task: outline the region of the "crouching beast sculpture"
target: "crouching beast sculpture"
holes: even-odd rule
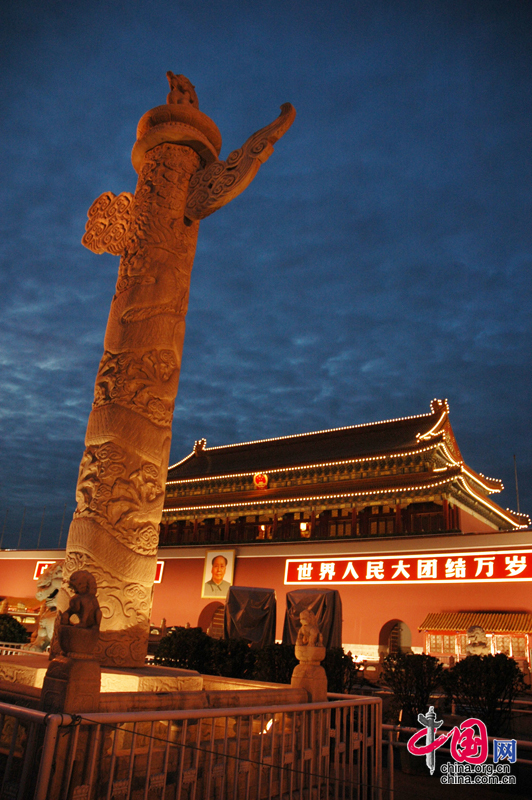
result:
[[[32,639],[25,649],[41,652],[46,651],[50,646],[53,635],[57,611],[56,598],[62,583],[62,572],[63,562],[61,561],[50,566],[42,573],[37,582],[36,598],[41,602],[41,609],[36,632],[32,635]]]

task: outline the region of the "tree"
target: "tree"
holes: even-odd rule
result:
[[[275,643],[267,646],[255,652],[256,659],[253,674],[254,679],[261,681],[290,684],[292,672],[299,662],[296,658],[294,652],[294,645],[286,644],[279,644]]]
[[[9,614],[0,614],[0,641],[7,643],[26,643],[29,641],[30,637],[25,627],[17,620]]]
[[[328,687],[328,691],[332,693],[341,693],[348,694],[352,693],[356,685],[360,684],[360,666],[354,661],[350,652],[346,653],[341,646],[338,648],[331,648],[327,650],[325,659],[322,664],[327,675]]]
[[[407,726],[418,726],[418,714],[426,714],[431,696],[441,684],[442,680],[443,667],[437,658],[423,654],[399,653],[385,657],[383,664],[383,678],[385,683],[394,694],[395,706],[402,710],[402,722]]]
[[[212,640],[214,643],[211,650],[211,670],[204,668],[200,671],[211,674],[240,679],[249,679],[252,675],[255,662],[256,651],[251,648],[246,640],[242,639],[221,639],[217,640]]]
[[[192,628],[176,627],[163,637],[158,646],[154,658],[154,663],[158,665],[195,670],[209,674],[212,663],[212,648],[214,640],[203,632],[201,628]]]
[[[502,653],[483,656],[472,655],[456,663],[454,667],[448,670],[444,677],[443,685],[448,698],[454,702],[461,713],[481,719],[486,724],[489,735],[495,735],[505,730],[510,724],[512,705],[517,696],[524,688],[524,677],[515,660]]]

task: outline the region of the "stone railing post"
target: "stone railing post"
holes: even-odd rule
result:
[[[325,671],[321,664],[326,654],[326,649],[323,645],[323,638],[318,629],[315,615],[309,610],[301,611],[300,618],[301,626],[299,630],[295,646],[295,655],[300,663],[294,668],[291,679],[291,687],[306,689],[312,702],[321,702],[327,700],[327,677]]]

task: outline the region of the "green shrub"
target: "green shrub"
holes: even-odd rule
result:
[[[349,694],[353,692],[356,686],[360,684],[360,669],[357,663],[353,659],[351,653],[347,653],[341,648],[331,648],[327,650],[325,659],[322,663],[327,675],[328,685],[328,691],[332,693],[342,693]]]
[[[299,663],[294,654],[294,646],[287,644],[272,644],[255,653],[256,658],[253,677],[257,680],[280,683],[290,684],[293,670]],[[351,693],[360,681],[359,667],[354,661],[350,653],[345,653],[343,648],[332,648],[327,650],[325,658],[322,664],[327,675],[328,691],[334,693]]]
[[[294,646],[285,644],[273,644],[258,650],[252,649],[245,640],[229,639],[216,640],[210,637],[199,628],[187,628],[177,627],[167,634],[159,644],[154,657],[154,663],[158,665],[196,670],[202,673],[240,679],[252,679],[269,682],[290,684],[293,671],[298,662],[294,654]],[[327,651],[323,664],[328,677],[328,691],[336,693],[351,693],[359,680],[359,670],[350,653],[345,653],[342,648],[334,648]]]
[[[209,674],[209,670],[212,664],[212,646],[216,641],[203,632],[201,628],[192,628],[176,627],[161,640],[154,656],[154,663],[158,665],[195,670]]]
[[[396,713],[402,710],[402,723],[406,726],[418,726],[418,714],[426,714],[431,696],[441,684],[442,680],[443,667],[437,658],[428,655],[408,653],[400,653],[387,656],[383,663],[383,680],[393,693],[394,699],[392,710]]]
[[[294,645],[286,644],[273,644],[265,647],[258,651],[254,651],[256,659],[253,674],[254,679],[261,681],[290,684],[292,673],[295,667],[299,663],[295,657],[294,652]]]
[[[9,614],[0,614],[0,641],[8,643],[26,643],[29,641],[30,637],[25,627],[17,620]]]
[[[190,628],[176,627],[161,640],[154,656],[154,663],[158,665],[194,670],[207,674],[238,678],[247,678],[251,676],[254,663],[254,654],[247,643],[243,640],[217,640],[210,637],[199,628]]]
[[[518,694],[524,690],[524,677],[515,660],[502,653],[483,656],[471,655],[456,663],[444,676],[443,686],[448,698],[456,704],[458,712],[479,718],[486,724],[489,735],[497,735],[508,727],[511,717],[512,705]]]
[[[241,679],[248,679],[252,677],[255,660],[256,651],[252,650],[247,642],[242,639],[221,639],[217,640],[212,640],[213,644],[211,652],[211,666],[210,670],[205,669],[200,670],[206,674],[210,674]]]

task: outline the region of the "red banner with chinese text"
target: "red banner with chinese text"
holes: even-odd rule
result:
[[[325,558],[286,559],[284,585],[335,584],[361,584],[462,583],[514,581],[532,581],[532,550],[507,550],[499,551],[465,552],[438,554],[404,554],[388,556],[373,555]]]

